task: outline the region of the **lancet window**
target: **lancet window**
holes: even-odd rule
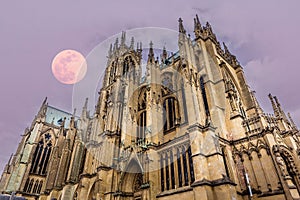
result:
[[[123,65],[122,75],[126,75],[129,71],[129,70],[134,69],[135,64],[131,56],[129,56],[125,58]]]
[[[110,85],[112,83],[115,78],[117,70],[117,61],[113,61],[115,62],[112,62],[110,70],[109,83]]]
[[[138,111],[137,126],[137,139],[144,139],[145,137],[147,126],[147,116],[146,107],[147,103],[146,102],[147,97],[147,93],[145,89],[141,92],[139,99],[138,106]]]
[[[30,172],[34,174],[42,175],[46,175],[47,171],[46,172],[48,164],[52,148],[51,135],[48,133],[43,136],[45,137],[41,139],[36,147],[35,152],[34,151],[31,167]]]
[[[164,99],[163,108],[163,113],[164,127],[164,131],[170,130],[171,129],[175,127],[176,114],[175,105],[175,98],[171,97]]]
[[[26,181],[25,186],[24,184],[23,192],[36,194],[40,194],[42,188],[43,182],[42,180],[34,180],[33,178],[31,179],[28,178]]]
[[[194,172],[193,162],[192,159],[191,150],[189,147],[187,148],[184,146],[180,146],[182,147],[173,148],[163,153],[161,153],[160,158],[160,164],[161,170],[160,168],[161,178],[161,191],[163,191],[177,188],[189,185],[195,181]]]

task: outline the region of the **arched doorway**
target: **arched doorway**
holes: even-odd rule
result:
[[[121,179],[120,184],[121,185],[120,190],[122,193],[122,200],[142,200],[143,192],[142,187],[141,187],[143,183],[143,172],[141,167],[139,163],[134,159],[132,160],[131,160],[127,167],[127,169],[124,173]]]

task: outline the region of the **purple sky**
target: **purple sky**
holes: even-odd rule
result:
[[[252,89],[256,91],[257,97],[265,111],[270,112],[271,107],[268,101],[267,94],[270,92],[278,97],[285,110],[291,113],[296,123],[300,125],[300,93],[298,93],[300,85],[298,51],[300,44],[300,23],[299,0],[290,0],[289,2],[269,0],[263,1],[193,1],[184,1],[180,0],[164,1],[153,0],[145,1],[136,0],[132,1],[85,1],[81,0],[75,1],[68,0],[39,1],[28,0],[16,2],[7,1],[0,6],[0,58],[1,62],[0,83],[0,134],[1,138],[0,153],[0,173],[12,152],[14,153],[25,128],[30,125],[43,100],[47,96],[50,104],[67,111],[72,112],[72,86],[59,83],[53,76],[51,72],[51,62],[55,55],[63,49],[74,49],[86,55],[99,43],[112,35],[127,29],[152,26],[173,29],[177,30],[178,18],[182,16],[186,30],[193,35],[193,17],[197,13],[203,24],[209,20],[220,41],[225,41],[232,53],[236,55],[244,68],[248,82]]]

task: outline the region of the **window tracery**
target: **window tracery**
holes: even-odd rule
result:
[[[117,69],[117,60],[113,62],[112,62],[110,70],[109,83],[110,85],[114,80],[116,75]]]
[[[134,69],[135,65],[135,63],[132,58],[131,56],[127,56],[124,61],[123,66],[122,75],[127,75],[127,74],[129,71],[130,70]]]
[[[51,153],[52,147],[51,135],[48,133],[46,133],[42,139],[41,139],[36,147],[35,152],[34,151],[31,167],[30,172],[34,174],[45,175],[46,175],[47,171],[46,172]]]

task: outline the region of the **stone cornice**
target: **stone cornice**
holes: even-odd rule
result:
[[[179,188],[166,191],[162,192],[156,196],[157,198],[171,195],[185,192],[190,191],[194,190],[193,189],[192,187],[188,186],[180,188]]]
[[[198,123],[196,123],[191,125],[186,129],[190,132],[189,133],[199,130],[197,131],[204,132],[208,130],[215,131],[216,129],[216,128],[211,126],[211,125],[204,126]]]
[[[242,138],[235,140],[228,140],[219,136],[220,137],[218,137],[220,141],[226,144],[230,145],[234,145],[239,144],[253,140],[264,137],[267,134],[272,134],[272,130],[271,130],[267,128],[268,129],[264,129],[259,133],[248,136],[246,136]]]
[[[212,180],[211,181],[204,178],[204,179],[197,181],[195,181],[191,186],[191,187],[204,186],[202,185],[213,186],[211,187],[222,185],[229,184],[234,186],[238,185],[232,181],[229,177],[225,176],[224,177],[220,179]]]

